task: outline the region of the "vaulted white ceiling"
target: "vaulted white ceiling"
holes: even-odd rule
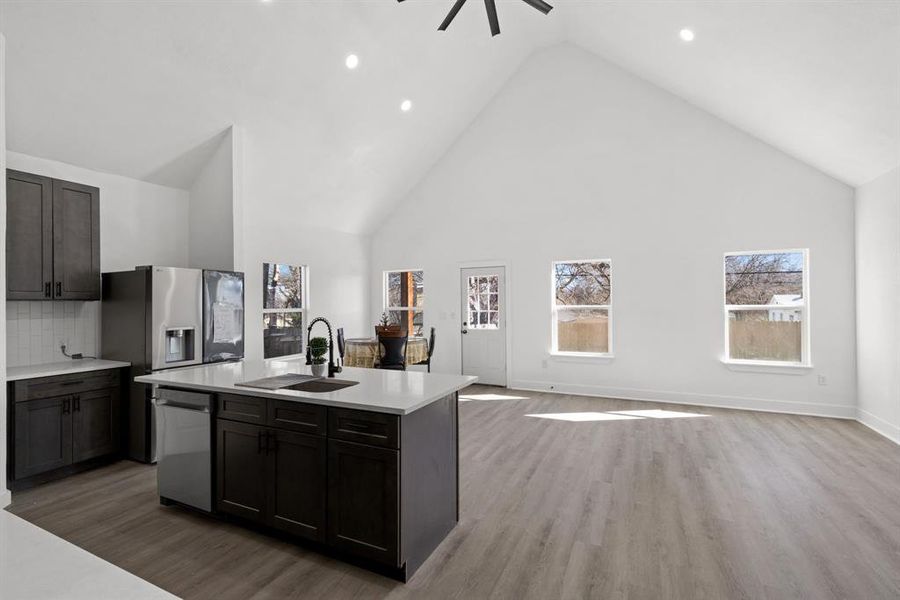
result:
[[[316,203],[318,218],[343,230],[366,232],[427,172],[517,68],[534,50],[568,40],[620,65],[843,181],[860,185],[900,162],[900,2],[617,2],[558,0],[547,17],[518,0],[499,1],[501,36],[490,38],[482,1],[468,2],[447,32],[435,31],[452,3],[448,0],[359,0],[203,2],[4,1],[0,3],[0,29],[7,38],[8,148],[16,151],[173,186],[187,187],[216,135],[233,123],[242,127],[251,160],[284,179],[275,189],[299,202]],[[685,26],[695,29],[696,41],[685,45],[676,35]],[[352,51],[361,57],[359,69],[347,71],[343,58]],[[399,104],[406,97],[415,103],[411,113],[400,113]]]

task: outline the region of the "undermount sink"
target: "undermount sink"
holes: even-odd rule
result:
[[[280,388],[283,389],[301,391],[315,393],[320,393],[331,392],[353,386],[359,383],[354,381],[335,379],[315,379]]]

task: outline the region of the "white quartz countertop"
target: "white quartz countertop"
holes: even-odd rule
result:
[[[249,360],[185,368],[135,377],[136,382],[182,388],[300,401],[316,404],[403,415],[408,414],[477,381],[477,377],[444,374],[345,367],[335,378],[343,380],[356,381],[356,385],[331,392],[315,393],[285,389],[271,390],[239,386],[234,384],[288,373],[311,374],[310,367],[301,359],[289,360]]]
[[[62,362],[16,367],[7,368],[7,380],[10,381],[62,375],[118,368],[129,367],[130,363],[126,362],[96,359],[78,359]]]

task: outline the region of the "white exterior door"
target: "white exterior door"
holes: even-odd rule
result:
[[[461,327],[462,373],[466,375],[473,375],[479,378],[479,383],[503,386],[507,386],[506,358],[507,344],[505,277],[505,267],[461,268]]]

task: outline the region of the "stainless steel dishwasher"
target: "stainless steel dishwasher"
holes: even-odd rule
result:
[[[158,466],[157,471],[159,500],[165,504],[172,501],[209,512],[212,508],[211,450],[212,446],[212,395],[208,394],[158,388],[155,400]]]

